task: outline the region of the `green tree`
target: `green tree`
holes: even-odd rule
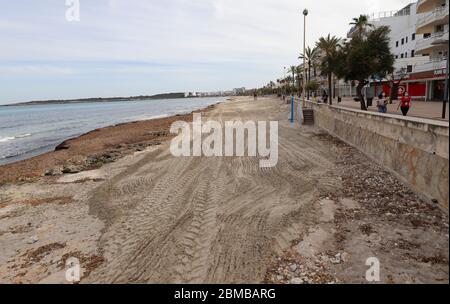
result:
[[[318,58],[318,54],[319,52],[317,47],[312,48],[312,49],[308,46],[305,51],[305,54],[301,53],[299,57],[299,59],[305,59],[306,63],[308,67],[307,79],[308,83],[311,79],[311,69],[316,67],[317,62]],[[308,100],[310,97],[310,90],[308,90]]]
[[[301,97],[302,92],[303,78],[303,68],[302,70],[301,66],[297,66],[296,69],[297,76],[298,88],[298,97]]]
[[[311,80],[306,84],[306,88],[308,91],[315,92],[318,90],[319,90],[320,86],[319,83],[315,80]]]
[[[394,68],[394,55],[391,53],[389,44],[390,42],[389,34],[390,30],[389,27],[382,26],[370,31],[366,35],[357,36],[344,45],[337,57],[337,73],[339,77],[345,78],[346,81],[356,80],[358,82],[357,87],[357,93],[361,106],[361,110],[368,110],[362,92],[363,87],[369,82],[367,80],[373,75],[379,75],[379,77],[384,77],[388,74],[393,72]]]
[[[390,92],[389,101],[391,104],[393,100],[397,100],[398,98],[398,92],[400,85],[402,82],[408,75],[407,68],[403,67],[395,71],[393,69],[390,74],[388,74],[387,78],[389,82]]]
[[[352,25],[357,28],[358,36],[360,36],[360,37],[364,35],[369,27],[373,27],[373,24],[369,23],[369,17],[366,15],[361,15],[357,18],[353,18],[353,22],[350,23],[350,25]]]
[[[338,54],[339,41],[341,40],[334,36],[333,37],[329,33],[327,37],[321,37],[316,44],[317,48],[321,50],[323,54],[322,55],[319,61],[322,74],[326,75],[328,79],[329,97],[329,104],[332,105],[332,78],[333,74],[337,71],[339,63],[339,52]]]
[[[292,84],[294,89],[292,90],[295,91],[295,81],[296,77],[295,76],[297,72],[297,68],[296,66],[292,66],[290,67],[290,71],[292,74]]]
[[[294,78],[292,76],[288,76],[285,78],[286,94],[291,94],[292,92],[292,88],[291,84]]]

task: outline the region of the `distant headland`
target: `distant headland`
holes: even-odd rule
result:
[[[24,102],[2,105],[1,106],[21,106],[34,105],[57,104],[84,103],[101,102],[108,102],[131,101],[147,100],[166,99],[176,99],[187,98],[210,97],[223,96],[222,94],[212,95],[214,94],[186,93],[182,92],[180,93],[166,93],[146,96],[142,95],[141,96],[119,97],[110,97],[104,98],[100,97],[94,98],[72,99],[62,100],[45,100]]]

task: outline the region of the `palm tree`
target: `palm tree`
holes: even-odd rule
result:
[[[350,25],[352,25],[357,28],[358,35],[361,36],[365,33],[367,28],[369,27],[373,27],[373,24],[369,23],[369,17],[366,15],[361,15],[357,18],[353,18],[353,22],[350,23]]]
[[[274,89],[275,85],[275,82],[274,81],[270,81],[268,85],[268,87],[270,90],[270,94],[273,94]]]
[[[301,97],[302,89],[303,76],[302,71],[303,71],[301,67],[302,66],[297,66],[296,69],[298,85],[298,97]]]
[[[328,83],[329,91],[328,93],[329,97],[329,104],[332,105],[332,76],[336,69],[337,61],[337,51],[339,44],[340,39],[334,36],[333,37],[329,33],[327,37],[321,37],[317,43],[316,42],[316,47],[322,51],[323,55],[321,56],[320,63],[321,70],[323,74],[327,75],[328,79]]]
[[[281,79],[277,79],[276,82],[278,86],[279,90],[280,97],[282,94],[282,81]]]
[[[305,59],[306,62],[308,66],[308,72],[306,82],[308,83],[311,79],[311,68],[315,66],[317,62],[318,56],[318,48],[316,47],[312,48],[312,49],[308,46],[305,51],[305,54],[300,54],[299,59]],[[308,101],[310,97],[310,92],[308,89]]]
[[[289,93],[291,93],[291,81],[293,80],[292,76],[287,76],[285,80],[286,86],[286,96]],[[288,90],[289,88],[289,92]]]
[[[292,77],[293,87],[295,91],[295,75],[297,71],[297,67],[296,66],[292,66],[290,68],[290,72],[292,73]]]

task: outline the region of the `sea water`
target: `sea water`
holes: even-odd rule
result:
[[[10,163],[35,156],[52,150],[63,141],[99,128],[126,122],[158,118],[186,113],[223,101],[223,98],[216,97],[214,98],[194,98],[129,101],[55,104],[13,106],[0,107],[0,165]]]

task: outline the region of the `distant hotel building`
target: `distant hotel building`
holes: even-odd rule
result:
[[[391,50],[395,57],[395,70],[399,71],[403,68],[408,74],[401,86],[408,91],[413,98],[421,100],[443,100],[446,69],[446,59],[448,55],[449,4],[448,0],[420,0],[416,3],[411,3],[399,11],[391,12],[384,12],[369,16],[371,22],[375,27],[384,26],[390,26]],[[383,79],[381,88],[378,81],[372,81],[370,86],[374,87],[375,95],[382,91],[389,92],[389,84]],[[348,38],[352,37],[357,29],[352,27],[348,34]]]
[[[233,89],[233,94],[236,95],[245,94],[246,90],[246,88],[244,87],[240,88],[237,88]]]

